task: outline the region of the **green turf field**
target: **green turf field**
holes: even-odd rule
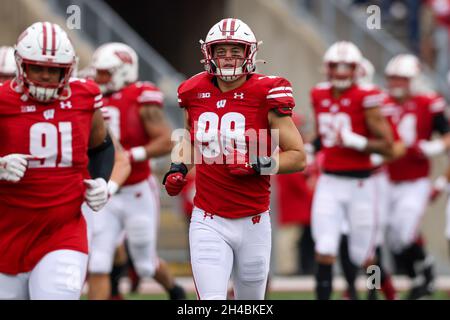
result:
[[[309,292],[273,292],[269,293],[268,300],[310,300],[314,299],[313,293]],[[166,300],[168,295],[162,294],[126,294],[125,297],[126,299],[135,300]],[[450,293],[441,291],[438,291],[429,299],[434,300],[450,300]],[[333,295],[333,299],[340,300],[342,299],[342,295],[339,291]],[[188,293],[188,300],[196,300],[196,297],[194,293]],[[366,294],[360,291],[360,299],[365,298]],[[400,298],[404,297],[405,293],[400,293]],[[381,294],[379,294],[379,299],[382,299]],[[87,299],[84,296],[83,299]]]

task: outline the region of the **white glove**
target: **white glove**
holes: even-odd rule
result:
[[[423,140],[419,141],[418,146],[421,151],[425,156],[429,157],[433,157],[441,154],[445,152],[446,147],[444,143],[441,139],[435,139],[437,140],[427,141]]]
[[[129,152],[130,160],[133,162],[141,162],[146,160],[147,158],[147,153],[145,147],[141,146],[137,147],[135,147],[131,148],[128,152]]]
[[[370,153],[370,161],[372,165],[372,166],[377,167],[381,166],[384,162],[384,157],[381,155],[376,153],[372,153],[371,155]]]
[[[31,155],[19,154],[10,154],[0,158],[0,180],[4,180],[14,182],[19,182],[24,175],[27,168],[28,159],[32,157]]]
[[[120,186],[115,182],[113,180],[109,180],[108,183],[108,192],[109,196],[111,196],[115,194],[119,190]]]
[[[446,177],[444,176],[440,176],[434,180],[433,185],[433,189],[434,189],[441,192],[442,191],[444,191],[447,187],[448,189],[448,182]]]
[[[363,151],[367,146],[368,142],[367,138],[363,136],[353,132],[351,130],[345,129],[340,131],[340,137],[343,146],[349,148],[354,149],[359,151]]]
[[[102,178],[97,178],[95,179],[85,179],[84,182],[87,187],[85,194],[85,199],[88,206],[94,211],[98,211],[103,208],[106,203],[108,199],[108,186],[106,181]]]

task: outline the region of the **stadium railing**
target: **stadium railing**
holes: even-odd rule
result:
[[[165,107],[173,126],[178,127],[182,126],[182,114],[177,106],[177,86],[184,80],[184,76],[176,71],[163,57],[134,30],[129,26],[125,20],[121,17],[107,4],[103,1],[99,0],[47,0],[49,4],[55,12],[61,15],[69,15],[68,8],[74,5],[78,6],[80,10],[80,30],[77,30],[79,35],[91,43],[95,47],[107,42],[122,42],[127,44],[134,48],[139,56],[140,68],[140,79],[155,82],[161,89],[165,95]]]

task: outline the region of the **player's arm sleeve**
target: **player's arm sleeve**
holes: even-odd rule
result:
[[[277,78],[271,85],[266,93],[266,102],[270,110],[275,112],[279,116],[292,116],[293,109],[295,106],[295,101],[293,97],[293,92],[292,87],[289,81],[283,78]]]
[[[89,172],[92,178],[104,178],[107,182],[110,178],[113,169],[115,156],[115,151],[113,143],[111,138],[108,132],[103,142],[99,145],[95,147],[88,150],[89,164],[88,166]]]
[[[99,91],[95,92],[94,102],[93,106],[94,110],[101,109],[103,106],[103,97],[101,93],[98,88],[98,90]]]
[[[443,134],[450,132],[450,127],[448,119],[444,113],[446,105],[445,101],[441,96],[437,96],[430,104],[430,110],[433,115],[433,131],[436,131],[443,135]]]
[[[321,139],[318,135],[312,142],[313,148],[314,146],[314,151],[315,153],[320,151],[322,147]]]
[[[443,135],[450,132],[450,126],[447,117],[443,114],[445,113],[441,112],[436,114],[433,116],[433,130],[438,132]]]
[[[140,92],[137,98],[137,102],[141,105],[149,105],[162,107],[163,106],[164,98],[164,94],[157,88],[156,87],[149,84],[143,84]]]
[[[377,90],[373,90],[368,92],[367,93],[363,98],[362,101],[362,105],[364,108],[368,108],[379,107],[382,103],[385,97],[385,94]]]
[[[102,178],[108,181],[111,175],[114,163],[114,146],[105,124],[104,116],[101,110],[103,105],[102,100],[103,98],[97,86],[93,91],[93,108],[94,112],[92,120],[92,124],[90,134],[88,154],[89,159],[88,168],[90,174],[92,178]]]

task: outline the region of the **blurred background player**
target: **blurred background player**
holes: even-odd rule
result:
[[[176,284],[165,261],[157,257],[156,248],[157,233],[159,218],[159,188],[155,178],[151,174],[149,159],[164,155],[170,152],[172,144],[170,140],[171,130],[162,110],[163,97],[159,89],[149,82],[138,82],[138,59],[134,50],[127,45],[120,43],[108,43],[98,48],[93,55],[92,66],[96,71],[95,79],[104,94],[104,104],[110,118],[109,127],[128,153],[131,164],[131,173],[118,192],[112,196],[108,205],[101,214],[94,217],[94,227],[96,231],[93,238],[89,267],[89,299],[108,299],[110,295],[110,283],[109,274],[113,266],[114,253],[122,230],[125,231],[130,254],[139,277],[153,277],[169,294],[171,299],[185,299],[184,290]]]
[[[14,78],[16,71],[16,63],[14,55],[14,49],[13,47],[5,46],[1,46],[0,49],[0,83],[2,83],[13,78]]]
[[[198,300],[226,299],[229,279],[233,278],[234,295],[236,299],[264,299],[270,263],[271,241],[271,226],[269,213],[270,191],[270,173],[291,173],[305,169],[305,160],[302,139],[291,118],[292,110],[295,104],[290,83],[282,77],[255,74],[258,43],[252,30],[240,19],[228,18],[217,23],[208,31],[205,41],[201,41],[201,48],[204,58],[205,72],[200,73],[183,82],[178,88],[179,106],[185,109],[185,138],[173,153],[172,164],[163,181],[168,194],[172,196],[179,194],[187,182],[185,177],[195,162],[196,173],[195,182],[196,192],[189,231],[191,263]],[[280,152],[276,161],[268,145],[269,129],[278,130]],[[256,136],[245,138],[253,128]],[[258,146],[264,152],[256,152],[252,147]],[[255,144],[258,136],[260,145]]]
[[[116,193],[127,179],[131,171],[131,166],[128,154],[123,148],[120,143],[111,132],[108,127],[110,118],[106,109],[101,107],[102,114],[109,134],[113,142],[115,150],[114,159],[114,164],[109,182],[108,183],[108,196],[110,197]],[[111,298],[120,297],[119,290],[118,292],[120,274],[121,276],[124,271],[120,267],[127,264],[128,258],[125,251],[123,238],[123,236],[115,254],[113,271],[111,273]],[[90,209],[88,205],[84,202],[82,209],[83,214],[86,220],[87,225],[88,245],[90,249],[95,229],[93,220],[96,213]],[[115,266],[119,264],[119,268]]]
[[[81,206],[84,200],[92,210],[99,211],[107,201],[107,184],[114,161],[114,148],[106,129],[99,109],[102,105],[102,95],[97,85],[91,81],[69,79],[75,63],[75,52],[68,36],[60,26],[49,22],[37,22],[30,26],[19,36],[16,46],[17,77],[0,87],[0,135],[2,139],[0,150],[3,161],[12,159],[5,154],[31,154],[21,157],[22,171],[25,164],[27,169],[21,181],[9,182],[0,181],[0,245],[0,299],[79,299],[87,267],[88,254],[86,223],[81,212]],[[4,167],[8,170],[9,160]]]
[[[430,158],[446,152],[450,145],[450,131],[448,120],[444,114],[446,104],[442,97],[434,93],[428,94],[418,94],[413,89],[414,82],[420,74],[420,65],[418,60],[415,56],[408,54],[402,54],[394,57],[390,60],[385,69],[388,96],[383,104],[383,112],[391,121],[407,149],[406,155],[388,164],[388,170],[391,183],[390,192],[390,207],[388,219],[388,243],[392,251],[400,255],[406,266],[409,277],[413,280],[412,287],[407,299],[417,299],[430,295],[433,291],[433,267],[431,257],[427,255],[419,238],[419,229],[422,218],[428,204],[431,191],[431,184],[428,176],[430,172]],[[441,134],[441,138],[432,140],[431,135],[436,132]]]
[[[374,241],[376,234],[375,187],[371,172],[372,166],[369,153],[378,153],[391,156],[393,139],[390,127],[378,108],[381,102],[379,91],[357,85],[357,71],[362,59],[361,52],[353,43],[343,41],[333,44],[324,54],[324,64],[329,82],[317,84],[311,91],[311,102],[316,115],[317,131],[321,141],[321,146],[324,158],[322,167],[323,171],[319,178],[313,200],[312,215],[312,227],[315,244],[317,266],[316,277],[316,299],[329,299],[332,292],[332,267],[335,261],[341,237],[342,226],[345,220],[349,227],[349,241],[348,248],[351,261],[358,266],[367,266],[374,263]]]
[[[392,283],[391,277],[383,263],[382,254],[382,246],[384,242],[387,216],[389,208],[389,181],[386,167],[382,156],[378,154],[371,154],[371,162],[373,166],[373,177],[376,193],[377,226],[376,245],[376,263],[381,270],[381,289],[387,300],[394,300],[396,297],[395,289]],[[354,300],[358,299],[355,283],[356,277],[360,269],[350,259],[348,247],[348,240],[349,226],[345,221],[343,227],[343,233],[339,249],[342,270],[348,286],[345,292],[346,298]],[[359,85],[376,90],[381,94],[383,92],[375,86],[373,80],[375,70],[371,62],[363,57],[358,69],[357,81]],[[369,290],[368,299],[372,300],[377,298],[377,290],[374,288]],[[398,152],[394,152],[396,157],[400,156],[401,150]],[[398,142],[394,142],[394,150],[402,149],[395,147]]]

